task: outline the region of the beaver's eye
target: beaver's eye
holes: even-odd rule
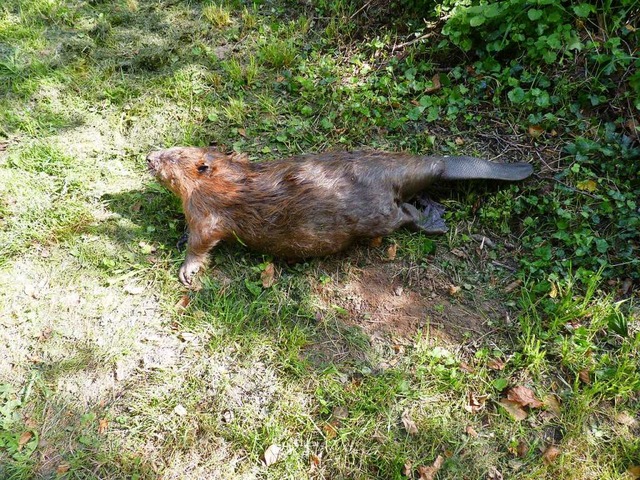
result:
[[[207,171],[208,170],[208,166],[204,164],[197,166],[197,168],[198,172],[203,173]]]

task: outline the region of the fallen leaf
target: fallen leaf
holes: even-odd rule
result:
[[[490,369],[495,370],[502,371],[505,367],[505,363],[501,360],[496,358],[494,359],[490,359],[487,363],[487,365]]]
[[[62,463],[64,464],[60,464],[56,469],[56,474],[58,475],[62,475],[69,471],[70,469],[70,465],[68,464]]]
[[[261,278],[262,284],[264,288],[269,288],[274,285],[275,269],[273,263],[269,263],[261,274]]]
[[[24,431],[20,436],[18,442],[19,450],[30,441],[33,436],[33,432],[29,431]]]
[[[560,403],[556,395],[552,394],[547,394],[543,399],[543,403],[546,409],[557,417],[559,418],[561,415],[561,408]]]
[[[411,417],[408,410],[404,410],[401,416],[401,420],[405,429],[410,435],[414,435],[418,433],[418,429],[415,423]]]
[[[477,396],[473,393],[469,393],[469,401],[468,405],[465,405],[464,408],[467,411],[471,413],[476,413],[483,409],[488,395]]]
[[[310,463],[311,467],[315,469],[321,465],[321,456],[315,454],[311,454],[310,457]]]
[[[510,293],[517,289],[522,283],[522,281],[520,280],[515,280],[507,285],[504,290],[506,294],[507,293]]]
[[[577,188],[582,191],[593,192],[597,190],[597,183],[593,180],[584,180],[586,181],[581,181],[576,184]]]
[[[538,408],[543,406],[542,402],[536,398],[534,392],[530,389],[526,387],[522,386],[517,386],[508,390],[507,395],[507,399],[513,402],[517,403],[522,406],[528,406],[532,408]]]
[[[588,385],[591,383],[590,374],[589,369],[583,369],[583,370],[579,372],[579,379],[584,383]]]
[[[444,461],[444,456],[438,455],[434,462],[431,466],[420,466],[418,469],[419,476],[419,480],[434,480]]]
[[[106,432],[109,423],[107,419],[103,418],[99,420],[98,430],[98,434],[103,434]]]
[[[278,459],[281,449],[278,445],[272,444],[265,450],[264,455],[264,462],[267,467],[275,463]]]
[[[633,480],[637,480],[640,479],[640,466],[631,466],[627,469],[627,473],[631,476]]]
[[[501,399],[499,402],[512,417],[514,420],[519,421],[523,420],[527,417],[527,413],[522,407],[519,403],[506,399]]]
[[[456,145],[460,146],[464,144],[465,142],[463,141],[465,140],[460,137],[456,137],[454,141]]]
[[[395,260],[397,252],[397,244],[393,243],[395,244],[390,245],[388,249],[387,250],[387,256],[389,260]]]
[[[533,125],[529,126],[528,131],[529,135],[533,138],[537,138],[541,136],[544,132],[544,129],[540,126],[536,125]]]
[[[279,83],[284,81],[285,79],[285,77],[283,76],[277,76],[275,81]]]
[[[475,371],[475,369],[471,366],[464,362],[460,362],[459,367],[461,370],[467,373],[474,373]]]
[[[628,413],[623,411],[615,415],[615,421],[620,424],[630,427],[635,426],[633,425],[637,424],[637,420],[632,416]]]
[[[451,250],[451,253],[459,258],[467,259],[468,258],[468,254],[464,251],[458,248],[455,248]]]
[[[183,295],[176,304],[175,307],[178,310],[183,310],[187,308],[191,301],[191,299],[189,295]]]
[[[412,465],[411,461],[407,460],[404,464],[402,474],[407,477],[412,477]]]
[[[450,285],[448,289],[448,291],[449,295],[454,296],[458,294],[461,288],[458,286]]]
[[[338,420],[343,420],[347,418],[348,418],[349,414],[348,409],[342,406],[337,406],[333,408],[332,413],[333,418],[337,419]]]
[[[555,283],[551,283],[551,289],[549,293],[549,297],[552,298],[556,298],[558,295],[558,291],[557,287]]]
[[[542,456],[543,462],[547,465],[549,465],[555,461],[555,460],[561,452],[559,449],[553,446],[549,446],[545,451]]]
[[[523,441],[520,441],[517,446],[516,451],[517,456],[521,458],[523,458],[527,455],[529,448],[527,444]]]
[[[432,93],[439,90],[442,87],[440,79],[440,74],[434,74],[432,78],[432,86],[425,89],[425,93]]]
[[[325,423],[322,428],[328,440],[336,437],[337,433],[337,431],[336,426],[332,423]]]
[[[187,410],[186,409],[183,405],[179,404],[174,408],[173,412],[179,416],[184,416],[187,414]]]
[[[135,213],[139,212],[141,210],[142,204],[140,201],[136,201],[130,208],[130,210]]]
[[[375,237],[370,240],[370,246],[374,248],[380,247],[382,244],[383,238],[381,237]]]
[[[499,470],[495,467],[491,466],[488,470],[487,475],[487,480],[503,480],[503,476]]]
[[[247,137],[246,130],[247,129],[241,128],[238,129],[238,134],[245,138]]]
[[[470,437],[477,438],[478,436],[478,434],[475,429],[471,426],[467,426],[465,430],[466,434],[470,436]]]

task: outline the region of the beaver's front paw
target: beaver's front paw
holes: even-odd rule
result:
[[[178,275],[181,283],[188,287],[191,287],[193,279],[200,269],[202,265],[202,262],[192,259],[187,259],[182,265],[179,270],[179,274]]]

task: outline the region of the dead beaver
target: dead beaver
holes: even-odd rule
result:
[[[441,209],[428,206],[422,213],[408,202],[437,180],[483,179],[522,180],[534,171],[528,163],[507,164],[491,162],[471,157],[449,157],[423,156],[373,151],[328,153],[301,156],[278,161],[251,164],[244,156],[224,154],[211,147],[175,147],[150,153],[147,158],[149,168],[162,183],[181,198],[188,227],[187,256],[179,271],[179,278],[183,284],[190,285],[193,277],[205,263],[209,250],[222,240],[235,238],[255,250],[290,259],[329,255],[344,249],[358,239],[381,237],[401,227],[408,227],[432,233],[445,230],[444,224],[440,218]]]

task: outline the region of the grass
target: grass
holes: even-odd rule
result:
[[[419,478],[419,469],[444,458],[436,478],[513,478],[628,479],[640,463],[638,311],[634,295],[620,294],[624,280],[577,268],[568,276],[536,246],[543,204],[557,202],[553,212],[593,213],[592,197],[554,190],[548,169],[567,135],[533,140],[504,127],[522,120],[521,110],[481,102],[452,76],[442,75],[441,91],[423,94],[433,86],[438,60],[417,43],[393,60],[385,43],[401,33],[383,29],[377,37],[350,20],[357,10],[345,1],[294,13],[285,1],[268,4],[126,1],[88,3],[8,0],[0,8],[0,477],[10,479],[55,478],[385,478]],[[400,231],[376,246],[361,245],[338,257],[291,265],[228,244],[214,250],[199,292],[182,289],[175,276],[184,255],[174,247],[185,228],[179,202],[147,176],[144,158],[150,149],[180,144],[205,145],[212,142],[262,160],[332,148],[372,147],[416,152],[529,158],[540,172],[536,180],[504,187],[473,183],[442,194],[452,232],[438,239]],[[504,406],[508,390],[517,386],[529,387],[544,405],[522,409],[527,417],[516,421]],[[576,176],[596,163],[594,154],[613,155],[602,147],[576,145],[588,161]],[[275,263],[275,284],[264,289],[260,275],[269,263]],[[263,457],[272,444],[281,447],[277,462],[267,466]],[[577,224],[575,231],[586,249],[590,240]],[[596,178],[604,190],[611,178]],[[550,446],[560,453],[550,460]]]

